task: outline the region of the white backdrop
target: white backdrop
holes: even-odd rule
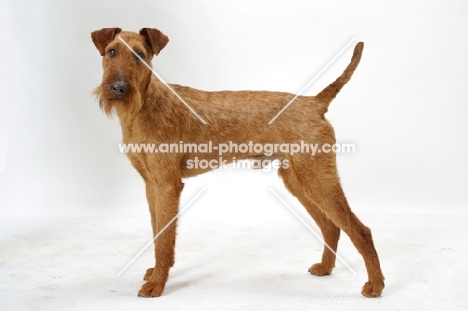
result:
[[[131,2],[91,1],[0,1],[0,19],[3,43],[0,52],[1,75],[0,118],[0,216],[147,215],[142,181],[116,146],[121,140],[119,121],[106,119],[90,93],[100,82],[102,72],[100,56],[89,38],[92,30],[116,26],[135,31],[143,27],[158,28],[171,38],[169,44],[153,62],[156,70],[166,81],[208,90],[249,89],[297,92],[354,36],[366,43],[362,61],[353,78],[332,104],[327,116],[335,126],[338,141],[356,143],[357,153],[339,156],[339,167],[345,191],[353,208],[378,213],[400,212],[415,213],[463,213],[468,204],[468,143],[467,106],[468,2],[464,1],[293,1],[135,1]],[[239,215],[240,205],[255,213],[263,213],[275,200],[267,188],[272,187],[286,195],[275,172],[218,171],[186,181],[185,202],[203,187],[207,189],[198,204],[213,209],[223,206],[218,217]],[[314,95],[339,75],[347,64],[352,51],[351,47],[304,93]]]

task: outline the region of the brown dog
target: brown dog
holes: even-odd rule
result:
[[[184,105],[178,97],[146,67],[145,63],[150,64],[154,54],[158,55],[168,42],[168,38],[157,29],[143,28],[140,33],[123,32],[118,28],[106,28],[92,33],[92,39],[103,58],[104,73],[102,83],[95,91],[103,110],[109,115],[115,112],[120,119],[124,143],[151,144],[159,145],[177,143],[205,144],[211,140],[212,145],[252,143],[259,144],[290,144],[304,142],[313,142],[319,144],[335,144],[334,130],[324,116],[330,103],[345,84],[349,81],[361,58],[363,43],[357,44],[350,64],[339,78],[314,97],[301,96],[272,123],[268,122],[295,96],[290,93],[250,91],[231,91],[207,92],[177,85],[170,85],[193,110]],[[341,229],[348,235],[364,259],[369,279],[363,287],[362,294],[368,297],[380,296],[384,287],[384,278],[381,271],[378,256],[374,247],[370,229],[363,225],[350,209],[340,184],[337,172],[335,153],[299,153],[293,154],[276,149],[270,158],[278,159],[289,165],[279,167],[279,173],[290,192],[297,197],[320,227],[325,241],[332,249],[336,250]],[[218,151],[204,152],[192,151],[176,153],[161,152],[143,153],[129,153],[128,158],[145,181],[154,237],[178,214],[180,194],[183,188],[182,178],[190,177],[209,171],[213,167],[196,167],[192,165],[195,160],[216,160],[220,157]],[[146,271],[144,278],[146,282],[139,291],[139,296],[148,297],[160,296],[164,290],[170,268],[174,263],[176,225],[174,221],[155,241],[156,265]],[[311,266],[308,272],[321,276],[332,273],[335,263],[335,253],[324,247],[322,261]],[[263,159],[266,153],[253,151],[251,147],[248,151],[231,150],[222,154],[225,161],[230,162],[234,159]]]

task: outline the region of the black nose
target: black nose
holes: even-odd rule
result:
[[[115,96],[120,97],[124,95],[126,93],[127,89],[127,85],[125,82],[121,81],[116,81],[112,83],[111,83],[110,87],[112,92]]]

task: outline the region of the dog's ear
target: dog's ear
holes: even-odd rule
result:
[[[92,32],[91,35],[92,40],[102,57],[104,55],[106,46],[112,41],[113,41],[116,35],[121,32],[121,28],[103,28],[103,29]]]
[[[147,45],[151,48],[153,53],[156,55],[158,55],[160,51],[164,48],[169,41],[169,38],[161,32],[159,30],[150,28],[144,28],[140,30],[140,34],[144,37]]]

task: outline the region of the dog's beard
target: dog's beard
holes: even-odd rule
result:
[[[117,98],[113,95],[103,91],[103,86],[101,85],[94,90],[93,93],[97,98],[101,109],[108,117],[112,117],[116,114],[119,115],[128,113],[133,114],[139,111],[142,105],[140,92],[128,90],[130,91],[122,98]]]

